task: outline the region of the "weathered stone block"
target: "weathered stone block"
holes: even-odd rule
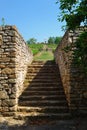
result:
[[[3,87],[1,83],[0,85],[0,89],[4,88]]]
[[[0,108],[1,106],[1,99],[0,101]]]
[[[13,28],[11,29],[17,31],[17,29],[15,25],[10,27]]]
[[[11,93],[14,94],[17,92],[16,87],[12,87],[11,89]]]
[[[11,107],[16,105],[16,100],[14,99],[10,99],[9,102],[9,106]]]
[[[3,57],[3,61],[4,63],[8,62],[9,63],[10,62],[10,58],[8,57]]]
[[[7,92],[3,90],[4,91],[0,91],[0,99],[8,99],[9,97],[7,94]]]
[[[5,107],[11,107],[16,105],[16,100],[14,99],[7,99],[2,101],[2,106]]]
[[[87,100],[87,92],[84,92],[83,94],[84,98],[86,98]]]
[[[16,97],[16,93],[9,95],[10,99],[15,99]]]
[[[10,79],[16,78],[15,71],[13,74],[9,75],[8,76],[9,80]]]
[[[16,37],[12,37],[12,42],[16,44],[17,44],[17,38]]]
[[[8,82],[11,83],[16,83],[16,79],[9,79]]]
[[[0,34],[0,46],[1,46],[3,41],[2,40],[2,36]]]
[[[14,73],[13,70],[14,69],[6,68],[2,70],[2,74],[10,74]],[[4,64],[3,67],[5,66]]]
[[[3,35],[4,33],[4,31],[0,31],[0,35]]]
[[[12,111],[16,111],[15,106],[15,105],[17,106],[16,102],[19,95],[23,88],[23,84],[27,70],[27,67],[30,62],[31,64],[31,62],[33,58],[31,51],[28,48],[25,42],[22,37],[18,32],[16,27],[14,26],[3,26],[5,27],[0,27],[0,40],[2,40],[2,45],[0,41],[0,48],[0,95],[1,107],[4,108],[3,113],[3,115],[7,113],[7,114],[11,112]]]
[[[80,34],[85,30],[85,27],[80,27],[73,31],[72,30],[68,30],[63,37],[60,44],[57,48],[55,52],[55,60],[59,67],[60,72],[62,81],[66,96],[68,100],[68,104],[70,108],[71,109],[75,108],[76,104],[78,106],[78,110],[79,110],[81,105],[85,106],[86,109],[87,107],[87,103],[85,103],[87,99],[87,77],[82,76],[84,75],[82,71],[80,70],[82,69],[77,68],[73,62],[73,59],[69,57],[72,57],[72,50],[70,53],[70,51],[66,53],[67,52],[63,51],[64,47],[70,46],[73,43],[71,42],[75,42]],[[69,40],[70,37],[73,40]],[[86,30],[87,32],[87,28],[86,26]],[[67,77],[68,74],[68,79]],[[75,49],[74,47],[73,49]]]
[[[2,107],[2,112],[8,112],[9,111],[9,107]]]
[[[17,110],[16,106],[12,107],[9,107],[9,109],[12,113],[13,112]]]

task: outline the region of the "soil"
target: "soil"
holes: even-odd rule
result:
[[[87,120],[86,116],[85,118],[80,118],[78,117],[74,119],[68,120],[58,120],[54,121],[42,120],[44,121],[40,120],[32,121],[18,117],[19,118],[15,118],[9,117],[11,118],[5,117],[0,117],[0,130],[87,130]]]

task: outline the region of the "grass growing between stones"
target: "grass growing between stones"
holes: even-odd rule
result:
[[[43,51],[39,53],[34,57],[34,60],[46,61],[47,60],[54,60],[54,56],[52,52],[50,51]]]

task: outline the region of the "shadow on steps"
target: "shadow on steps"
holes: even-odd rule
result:
[[[23,115],[24,116],[29,117],[29,119],[50,119],[48,120],[55,119],[62,119],[70,117],[69,108],[68,110],[68,105],[64,91],[62,84],[58,67],[55,63],[54,61],[49,61],[45,62],[41,61],[33,61],[33,63],[28,67],[28,71],[26,76],[25,85],[26,89],[25,90],[19,98],[19,105],[18,109],[19,115]]]

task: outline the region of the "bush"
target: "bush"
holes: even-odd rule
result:
[[[29,44],[27,45],[31,48],[33,55],[35,55],[40,52],[43,48],[43,45],[45,44]]]
[[[87,72],[87,31],[85,32],[83,32],[77,40],[75,44],[75,48],[76,48],[73,52],[74,61],[76,65],[82,69],[86,74]]]
[[[58,45],[59,44],[47,44],[48,48],[51,48],[53,52],[55,50]]]

